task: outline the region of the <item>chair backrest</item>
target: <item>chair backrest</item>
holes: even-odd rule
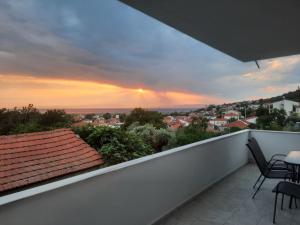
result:
[[[285,181],[280,181],[273,190],[274,191],[278,193],[280,193],[295,197],[299,199],[300,199],[300,185],[298,184],[293,183]]]
[[[249,149],[251,152],[261,173],[264,174],[267,172],[268,168],[268,162],[267,162],[265,157],[258,143],[255,138],[251,138],[247,144],[246,144]]]

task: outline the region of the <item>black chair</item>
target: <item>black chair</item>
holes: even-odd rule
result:
[[[292,176],[290,173],[288,166],[284,163],[284,161],[279,159],[275,159],[276,155],[272,156],[271,160],[267,161],[264,155],[255,138],[251,138],[247,144],[246,144],[252,154],[261,173],[254,186],[254,188],[259,181],[262,176],[264,178],[263,179],[255,191],[252,197],[254,199],[256,195],[260,189],[266,179],[266,178],[273,179],[284,179],[289,178],[289,180]]]
[[[278,157],[284,157],[287,155],[283,154],[277,154],[273,155],[269,161],[267,161],[265,156],[258,143],[256,139],[254,138],[252,138],[247,141],[254,143],[252,144],[257,148],[260,159],[261,157],[269,167],[273,167],[273,170],[286,170],[288,169],[288,165],[282,160],[277,158]],[[254,189],[261,178],[263,176],[262,173],[260,175],[253,186],[253,190]]]
[[[281,211],[283,208],[284,195],[286,195],[290,196],[290,207],[291,209],[292,199],[295,199],[295,204],[297,208],[297,204],[296,199],[300,199],[300,185],[293,183],[284,181],[280,181],[273,190],[273,192],[277,193],[275,195],[274,211],[273,216],[273,224],[275,224],[276,210],[277,206],[277,202],[278,194],[282,194],[281,205]]]

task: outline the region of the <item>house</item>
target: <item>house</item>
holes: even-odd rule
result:
[[[179,120],[174,120],[173,122],[168,125],[169,129],[173,130],[174,131],[184,126],[183,125]]]
[[[248,106],[250,108],[254,110],[256,110],[261,106],[258,104],[252,104]]]
[[[81,121],[79,121],[72,124],[72,127],[83,127],[87,125],[88,124],[90,123],[88,123],[84,120]]]
[[[224,116],[224,119],[228,120],[233,119],[237,120],[238,118],[239,120],[239,113],[235,113],[231,112],[230,113],[226,113]]]
[[[32,187],[32,185],[43,182],[49,182],[55,179],[60,178],[80,172],[86,171],[90,169],[98,167],[104,163],[101,156],[96,150],[92,148],[81,139],[72,131],[69,129],[58,129],[51,131],[30,133],[26,134],[4,136],[0,136],[0,193],[22,189],[28,187]]]
[[[167,124],[168,125],[172,123],[175,119],[173,116],[166,116],[165,118],[164,116],[163,122]]]
[[[248,118],[244,119],[245,122],[253,124],[257,124],[256,123],[258,117],[254,116],[250,117],[246,117]]]
[[[225,113],[229,114],[233,114],[240,115],[240,112],[236,110],[229,110]]]
[[[275,109],[281,110],[281,109],[285,110],[288,116],[289,116],[293,113],[291,112],[295,112],[297,107],[299,106],[299,102],[291,101],[292,100],[283,99],[283,100],[275,102],[274,101],[272,105],[274,110]]]
[[[210,120],[209,123],[210,125],[219,126],[217,127],[221,126],[225,126],[223,125],[227,124],[227,120],[224,118],[215,118],[217,119]]]
[[[229,128],[236,127],[242,129],[243,129],[247,128],[249,124],[246,122],[242,120],[236,120],[236,121],[226,124],[225,126]]]
[[[103,117],[99,117],[93,121],[92,124],[94,126],[101,126],[106,125],[106,121]]]

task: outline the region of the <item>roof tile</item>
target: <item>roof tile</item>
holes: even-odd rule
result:
[[[0,192],[9,190],[60,176],[76,172],[103,164],[103,161],[101,155],[79,138],[69,129],[59,129],[51,131],[26,134],[5,136],[0,136]]]

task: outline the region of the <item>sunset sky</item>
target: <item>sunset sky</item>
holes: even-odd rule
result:
[[[25,0],[1,0],[0,5],[0,108],[27,105],[32,102],[36,107],[85,108],[95,107],[100,108],[153,107],[165,107],[184,106],[215,103],[219,103],[273,96],[295,89],[300,85],[299,77],[300,69],[300,56],[294,56],[276,59],[260,61],[261,70],[256,67],[255,62],[245,63],[240,62],[153,19],[115,0]]]

